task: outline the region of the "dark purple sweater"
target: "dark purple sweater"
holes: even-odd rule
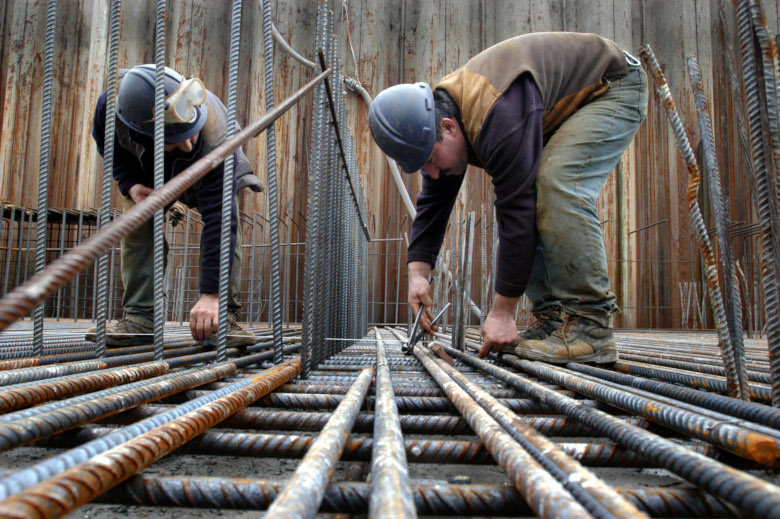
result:
[[[469,163],[482,168],[491,176],[496,198],[495,205],[498,223],[499,244],[495,290],[498,294],[509,297],[520,297],[527,287],[533,265],[537,239],[535,223],[536,217],[536,201],[534,183],[543,147],[542,119],[543,105],[541,96],[530,75],[525,74],[517,79],[496,102],[486,117],[473,149],[467,140]],[[417,199],[417,217],[413,221],[407,261],[422,261],[434,266],[443,241],[451,211],[465,175],[447,176],[435,180],[423,173],[422,189]]]

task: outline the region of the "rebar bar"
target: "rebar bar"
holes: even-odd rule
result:
[[[48,206],[48,196],[51,138],[52,101],[53,93],[54,61],[57,9],[57,0],[48,0],[47,5],[46,40],[44,60],[44,74],[42,94],[40,154],[39,164],[38,187],[38,206],[36,230],[36,262],[35,271],[38,275],[44,270],[46,263],[46,241]],[[35,306],[34,320],[34,341],[33,356],[40,356],[43,351],[43,304]],[[5,261],[10,265],[10,248]],[[10,243],[11,229],[10,223],[8,233]]]
[[[726,318],[717,274],[717,270],[710,242],[698,203],[698,196],[701,174],[669,89],[666,79],[650,46],[646,44],[642,46],[641,55],[656,81],[656,91],[663,104],[682,155],[688,169],[689,179],[686,198],[699,249],[703,259],[706,282],[716,324],[724,364],[730,366],[728,382],[730,395],[747,401],[748,397],[744,392],[737,377],[737,363],[731,335]]]
[[[164,184],[164,149],[165,143],[164,139],[165,131],[164,125],[165,99],[165,48],[166,0],[157,0],[155,39],[155,64],[154,131],[154,192],[160,191]],[[165,264],[164,209],[161,207],[154,212],[153,223],[153,265],[154,287],[154,356],[157,361],[162,360],[164,345],[163,333],[165,321],[165,304],[164,277]]]
[[[275,518],[297,518],[314,517],[319,508],[333,468],[343,449],[347,436],[353,425],[374,373],[373,368],[366,368],[355,382],[342,403],[330,419],[286,485],[269,508],[266,517]]]
[[[139,436],[129,439],[97,456],[82,462],[32,486],[30,482],[0,504],[0,513],[10,517],[28,517],[34,514],[62,515],[91,500],[187,442],[196,436],[300,373],[300,366],[297,362],[293,364],[282,364],[247,381],[239,383],[206,406],[199,406]]]
[[[377,364],[376,369],[376,406],[373,436],[376,443],[373,451],[371,469],[372,476],[371,480],[372,492],[368,511],[372,517],[388,518],[392,517],[417,518],[411,491],[411,487],[399,416],[389,372],[387,357],[379,331],[375,329],[375,335],[378,341],[376,345]]]
[[[724,359],[727,380],[731,383],[735,380],[739,387],[737,395],[746,401],[747,385],[747,376],[742,325],[742,312],[737,285],[737,275],[734,263],[734,250],[731,238],[731,227],[728,210],[721,187],[721,177],[715,147],[714,136],[709,114],[709,107],[705,94],[698,63],[695,55],[689,55],[687,59],[689,74],[692,85],[702,138],[711,203],[715,217],[724,283],[723,288],[725,299],[727,323],[729,327],[733,353]]]
[[[743,514],[766,517],[780,512],[780,488],[693,452],[677,444],[650,432],[636,428],[604,412],[582,406],[579,402],[551,391],[501,368],[449,347],[444,348],[449,354],[473,366],[477,366],[525,394],[548,405],[557,411],[580,422],[624,447],[663,465],[668,470],[737,507]],[[513,368],[533,373],[541,363],[532,363],[504,355],[501,360]]]
[[[766,162],[762,128],[761,97],[758,84],[756,58],[754,52],[754,32],[751,20],[749,0],[737,0],[737,20],[742,59],[743,78],[747,103],[753,166],[751,170],[755,176],[754,202],[761,226],[763,282],[765,301],[765,310],[767,337],[772,378],[772,404],[776,407],[780,407],[780,296],[778,292],[778,268],[780,268],[780,237],[777,232],[780,227],[780,219],[777,200],[771,195],[772,187],[776,185],[775,172],[768,172]]]

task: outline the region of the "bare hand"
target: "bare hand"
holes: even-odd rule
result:
[[[128,194],[133,200],[137,204],[139,203],[149,195],[153,193],[153,189],[149,187],[142,184],[135,184],[129,189]]]
[[[499,352],[514,343],[517,337],[517,329],[514,316],[518,298],[509,298],[496,294],[493,306],[484,323],[482,332],[483,340],[478,356],[483,358],[492,352]]]
[[[432,267],[424,262],[411,262],[408,266],[408,303],[412,310],[414,316],[416,316],[421,305],[425,307],[419,323],[422,329],[431,334],[439,328],[435,326],[431,328],[430,323],[433,319],[433,315],[430,308],[433,303],[432,298],[432,288],[427,279]]]
[[[202,341],[210,339],[213,333],[217,333],[218,321],[219,299],[218,294],[201,294],[201,297],[191,310],[190,315],[190,328],[193,339],[197,341]]]

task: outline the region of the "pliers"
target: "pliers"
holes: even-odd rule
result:
[[[421,305],[410,332],[406,343],[402,347],[402,352],[407,355],[411,355],[414,347],[422,338],[426,333],[423,329],[418,332],[419,322],[425,306]],[[439,312],[430,323],[432,327],[439,319],[447,309],[451,303],[447,303]]]

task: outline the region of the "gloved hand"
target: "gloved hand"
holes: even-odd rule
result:
[[[249,172],[242,175],[237,178],[237,191],[247,187],[253,191],[258,192],[264,192],[264,187],[260,179],[251,172]]]

